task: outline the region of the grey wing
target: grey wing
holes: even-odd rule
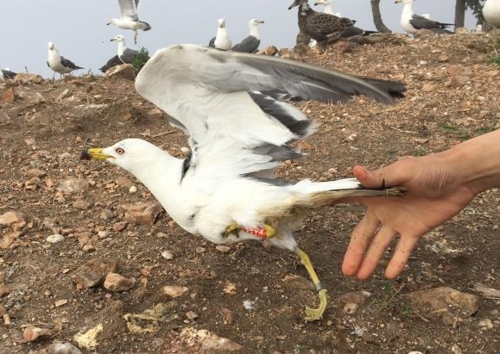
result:
[[[209,42],[209,47],[215,47],[215,43],[216,37],[213,37]]]
[[[138,0],[118,0],[120,8],[121,16],[122,18],[127,17],[132,19],[133,20],[137,21],[138,19],[137,10],[137,6],[139,2]]]
[[[62,65],[66,67],[74,70],[79,69],[83,69],[83,68],[76,65],[71,61],[61,56],[60,58],[61,60]]]
[[[132,64],[136,57],[138,53],[137,51],[132,49],[126,48],[120,58],[124,63]]]
[[[260,44],[260,39],[257,38],[253,36],[247,36],[247,37],[237,44],[232,47],[233,51],[249,53],[254,53],[258,48]]]
[[[445,29],[447,25],[448,26],[451,26],[452,24],[443,23],[431,20],[419,15],[414,14],[409,22],[416,29],[429,29],[438,28]]]

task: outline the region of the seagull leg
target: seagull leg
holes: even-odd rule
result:
[[[304,251],[297,247],[296,252],[300,259],[302,264],[306,269],[315,287],[318,292],[320,303],[318,308],[314,308],[306,307],[305,313],[307,314],[305,318],[306,322],[313,321],[317,321],[322,319],[327,306],[326,289],[324,289],[316,273],[308,255]]]
[[[138,34],[137,30],[134,30],[134,42],[137,46],[137,40]]]
[[[225,229],[223,234],[226,238],[229,234],[241,231],[254,235],[264,240],[272,238],[276,236],[277,232],[275,228],[268,224],[264,224],[262,228],[251,228],[243,226],[237,225],[239,224],[233,222]]]

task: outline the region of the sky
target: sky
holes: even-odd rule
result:
[[[138,45],[133,44],[133,31],[120,29],[106,24],[111,18],[119,17],[119,6],[117,0],[0,0],[3,18],[0,22],[1,43],[0,56],[0,67],[19,72],[27,68],[29,72],[39,74],[45,77],[52,77],[52,73],[46,64],[47,56],[47,42],[53,42],[61,55],[86,69],[74,72],[78,75],[87,73],[90,69],[93,74],[101,74],[98,70],[110,58],[116,54],[117,48],[116,42],[109,42],[114,35],[122,34],[126,37],[127,47],[137,49],[144,47],[152,54],[157,50],[173,44],[190,43],[206,45],[215,34],[217,25],[217,19],[222,18],[226,20],[228,31],[234,45],[248,35],[248,21],[253,18],[263,19],[266,23],[260,26],[261,48],[271,44],[279,47],[293,47],[298,28],[297,23],[297,7],[289,12],[288,7],[294,0],[142,0],[139,15],[141,20],[148,22],[153,28],[147,32],[139,32]],[[335,0],[336,11],[349,18],[357,20],[356,25],[364,29],[374,29],[369,0]],[[429,13],[433,19],[443,22],[453,23],[455,0],[417,0],[414,5],[416,14]],[[393,32],[402,32],[399,22],[403,6],[391,0],[381,0],[381,10],[384,22]],[[467,16],[466,27],[474,28],[474,21],[472,16]]]

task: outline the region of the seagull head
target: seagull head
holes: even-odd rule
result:
[[[125,41],[125,39],[123,35],[118,35],[110,39],[110,41],[114,41],[123,42]]]
[[[413,0],[395,0],[396,5],[397,4],[400,3],[407,4],[411,4],[415,1]]]
[[[288,9],[290,10],[295,7],[298,6],[304,5],[308,4],[308,0],[295,0],[289,7]]]
[[[107,24],[107,25],[111,25],[112,24],[116,25],[116,23],[120,20],[116,18],[114,18],[110,20]]]
[[[55,48],[55,46],[53,42],[48,42],[47,44],[47,48],[50,50],[54,50]]]
[[[252,19],[249,21],[249,25],[250,27],[257,26],[260,24],[264,24],[265,22],[262,20],[256,19]]]
[[[92,148],[83,150],[81,154],[80,158],[84,160],[100,160],[109,162],[122,168],[135,175],[142,170],[147,169],[147,166],[152,164],[152,160],[158,160],[158,152],[163,152],[162,150],[150,143],[142,139],[130,138],[121,141],[111,146],[104,148]]]
[[[224,19],[220,19],[216,22],[218,23],[218,27],[220,28],[224,28],[226,27],[226,23]]]
[[[331,0],[316,0],[316,3],[315,1],[314,6],[317,6],[322,5],[327,6],[332,4]]]

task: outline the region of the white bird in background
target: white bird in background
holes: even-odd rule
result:
[[[209,47],[214,47],[218,49],[226,50],[230,50],[232,46],[232,42],[228,34],[225,20],[220,18],[217,22],[218,25],[217,30],[216,36],[211,39],[209,43]]]
[[[122,35],[118,35],[110,39],[110,41],[116,41],[118,44],[117,50],[117,54],[120,60],[124,63],[132,64],[134,60],[138,54],[138,51],[131,49],[130,49],[126,47],[125,39]]]
[[[251,19],[249,22],[249,27],[250,31],[248,36],[239,43],[233,46],[232,49],[234,51],[250,53],[253,53],[257,51],[260,44],[260,36],[258,28],[259,25],[264,23],[264,21],[256,19]]]
[[[484,5],[482,11],[484,18],[485,19],[487,23],[496,28],[500,27],[500,0],[487,0]]]
[[[48,55],[47,64],[54,72],[54,76],[56,72],[62,75],[70,73],[74,70],[83,69],[83,68],[76,65],[71,61],[61,56],[55,46],[52,42],[48,42],[47,46],[48,48]]]
[[[316,0],[316,3],[315,1],[314,6],[324,5],[324,11],[325,13],[339,17],[342,17],[341,13],[335,12],[335,9],[334,0]]]
[[[436,21],[430,20],[430,14],[420,15],[414,14],[413,4],[415,0],[395,0],[395,3],[404,3],[401,19],[401,25],[404,30],[410,34],[414,34],[420,29],[425,29],[430,30],[436,33],[452,33],[445,28],[448,26],[453,26],[454,24],[443,23]]]
[[[299,248],[292,233],[299,227],[306,209],[332,204],[337,199],[352,196],[401,196],[404,191],[399,188],[382,187],[374,190],[364,188],[354,178],[325,182],[302,180],[297,183],[275,179],[274,172],[284,161],[302,156],[290,143],[313,133],[317,128],[299,109],[278,99],[290,98],[328,102],[348,102],[352,95],[363,94],[387,105],[403,95],[404,84],[398,82],[359,78],[298,62],[278,58],[227,51],[193,45],[174,45],[158,51],[147,63],[136,78],[136,88],[139,93],[173,117],[171,123],[187,133],[192,154],[189,158],[180,159],[141,139],[126,139],[106,148],[94,148],[83,151],[82,158],[105,160],[130,172],[148,188],[178,225],[191,234],[198,234],[215,243],[230,243],[246,240],[268,240],[271,244],[296,252],[319,292],[320,304],[317,309],[306,308],[306,320],[321,320],[327,304],[326,294],[307,254]]]
[[[134,31],[134,43],[137,44],[138,30],[148,31],[152,27],[146,22],[140,21],[138,15],[138,9],[140,5],[140,0],[118,0],[120,8],[120,18],[114,18],[110,20],[107,24],[108,25],[112,24],[122,29],[130,29]]]

